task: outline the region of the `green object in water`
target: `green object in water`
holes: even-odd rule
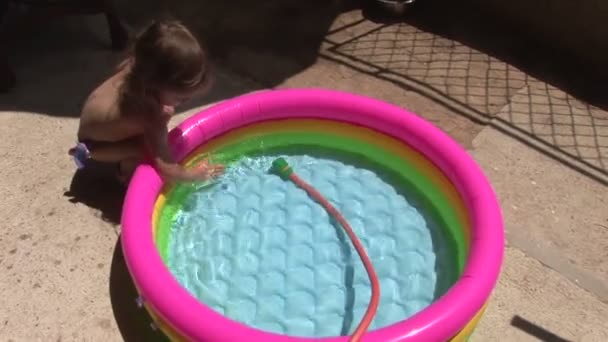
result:
[[[282,178],[284,180],[288,180],[293,172],[293,171],[286,160],[283,158],[276,158],[272,163],[272,165],[269,171],[270,172],[275,174]]]

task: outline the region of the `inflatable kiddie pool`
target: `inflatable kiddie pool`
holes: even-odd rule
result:
[[[469,337],[482,314],[497,280],[503,256],[504,234],[498,201],[481,170],[460,146],[432,124],[398,107],[373,99],[341,92],[316,90],[278,90],[259,92],[225,101],[188,118],[169,133],[174,155],[188,167],[209,156],[227,165],[227,173],[211,183],[167,185],[151,165],[140,165],[129,186],[122,216],[122,246],[127,264],[143,304],[163,332],[172,340],[205,341],[347,341],[370,300],[370,284],[360,260],[326,211],[295,186],[266,171],[276,157],[286,158],[295,171],[325,195],[349,220],[371,259],[380,283],[380,305],[363,341],[463,341]]]

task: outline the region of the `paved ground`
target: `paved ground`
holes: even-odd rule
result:
[[[473,341],[608,341],[608,190],[605,179],[608,163],[608,113],[577,99],[545,81],[547,73],[526,71],[504,55],[491,57],[480,51],[476,40],[442,38],[418,16],[408,24],[385,25],[363,20],[359,11],[342,11],[336,2],[281,5],[269,0],[267,6],[257,6],[254,13],[283,18],[265,26],[235,11],[219,17],[220,8],[177,8],[203,33],[216,32],[209,44],[220,60],[217,83],[211,95],[188,104],[176,123],[203,105],[254,90],[275,87],[322,87],[340,89],[373,96],[403,106],[434,122],[466,147],[487,173],[501,201],[507,230],[508,244],[503,272],[490,306],[475,335]],[[21,81],[18,89],[0,97],[0,152],[2,156],[0,192],[5,200],[0,210],[4,222],[0,235],[0,263],[5,275],[0,281],[0,339],[4,341],[47,341],[150,340],[157,337],[133,303],[134,293],[118,247],[121,190],[97,175],[74,175],[72,163],[64,153],[75,137],[79,105],[88,91],[108,73],[117,56],[103,49],[107,41],[101,18],[75,19],[51,26],[37,37],[17,44],[13,61]],[[132,23],[140,21],[135,10],[124,9]],[[453,38],[453,32],[443,27],[437,33]],[[58,44],[57,36],[71,37]],[[195,21],[196,16],[210,19]],[[279,48],[277,41],[288,44]]]

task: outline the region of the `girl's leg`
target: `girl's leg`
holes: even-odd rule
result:
[[[138,165],[142,162],[143,158],[128,158],[130,159],[125,159],[119,162],[118,165],[117,178],[122,184],[127,185],[130,181]]]
[[[144,158],[144,149],[143,138],[138,137],[131,138],[116,142],[105,142],[87,141],[79,143],[74,147],[70,149],[68,153],[73,157],[76,164],[79,169],[83,168],[87,165],[93,165],[89,161],[104,163],[115,164],[117,177],[121,180],[127,180],[133,172],[135,168]]]

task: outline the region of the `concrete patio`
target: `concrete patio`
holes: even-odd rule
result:
[[[453,26],[433,27],[423,13],[403,22],[388,24],[366,20],[359,9],[337,6],[338,1],[319,10],[319,4],[283,8],[277,4],[255,7],[261,13],[288,17],[262,29],[263,18],[236,12],[211,22],[194,18],[217,16],[202,4],[177,7],[172,9],[207,37],[218,62],[217,81],[211,93],[186,105],[174,124],[201,108],[214,102],[259,89],[297,87],[319,87],[337,89],[371,96],[400,105],[435,123],[463,145],[486,172],[502,203],[508,243],[502,275],[488,310],[471,340],[478,341],[608,341],[608,112],[586,101],[588,90],[553,76],[561,67],[558,61],[531,67],[525,58],[502,52],[528,48],[516,38],[500,46],[490,46]],[[0,233],[0,265],[5,274],[0,281],[0,341],[148,341],[161,337],[149,328],[147,316],[134,305],[135,294],[119,250],[121,188],[95,176],[74,176],[74,165],[65,152],[74,141],[80,105],[91,88],[109,74],[119,56],[110,52],[102,17],[71,18],[17,44],[12,60],[20,83],[11,93],[0,95],[0,152],[2,156],[0,192],[5,200],[0,209],[4,221]],[[131,24],[137,25],[143,21],[130,6],[123,10]],[[286,47],[277,48],[276,41],[283,41]],[[315,17],[316,25],[303,25]]]

